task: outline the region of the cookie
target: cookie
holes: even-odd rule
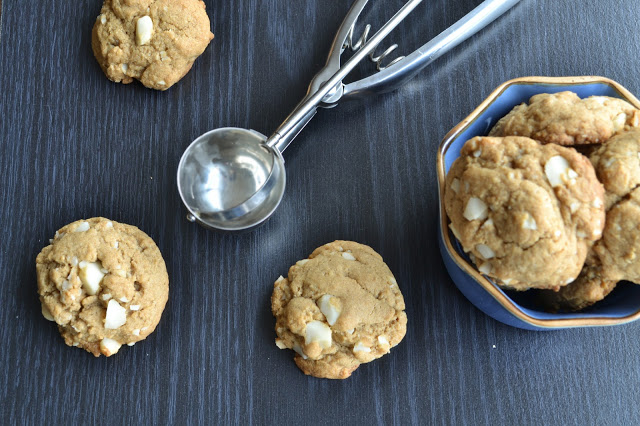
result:
[[[307,259],[299,261],[289,269],[288,278],[281,277],[275,282],[271,301],[273,314],[276,318],[276,345],[282,349],[292,349],[297,353],[294,359],[297,365],[305,374],[322,378],[345,379],[363,363],[369,362],[386,354],[402,340],[406,332],[407,320],[404,299],[393,275],[379,254],[367,246],[349,241],[336,241],[317,248]]]
[[[81,347],[96,356],[104,355],[109,356],[117,352],[123,344],[132,345],[146,338],[156,328],[168,298],[168,278],[165,263],[158,248],[151,238],[136,227],[101,218],[93,218],[74,222],[61,228],[36,258],[37,285],[44,317],[57,323],[59,330],[67,345]]]
[[[196,58],[202,54],[213,38],[204,2],[200,0],[105,0],[92,32],[92,48],[95,56],[103,71],[110,80],[127,84],[137,79],[146,87],[159,90],[166,90],[180,80],[191,68]]]
[[[584,99],[580,99],[577,94],[567,91],[553,94],[539,94],[531,97],[528,105],[524,103],[516,107],[504,117],[491,129],[489,136],[522,136],[529,137],[544,143],[553,143],[569,146],[573,145],[602,143],[618,133],[631,128],[636,128],[640,126],[640,111],[624,100],[602,96],[594,96]]]
[[[576,311],[584,309],[602,300],[614,290],[617,284],[617,281],[606,280],[602,278],[601,266],[599,264],[590,262],[588,258],[583,269],[577,279],[573,282],[561,288],[557,292],[549,290],[541,290],[539,297],[540,303],[548,310],[553,312],[562,311]]]
[[[577,278],[584,263],[589,246],[601,237],[604,221],[604,191],[589,160],[574,149],[552,144],[542,145],[532,139],[521,137],[477,137],[465,142],[460,154],[448,172],[445,184],[445,208],[450,221],[450,229],[482,273],[499,280],[501,286],[517,290],[533,288],[556,290]]]
[[[597,149],[590,157],[599,179],[603,183],[606,193],[605,197],[607,210],[606,217],[606,224],[602,239],[596,243],[593,249],[602,265],[602,273],[604,278],[612,280],[628,280],[640,285],[640,130],[634,130],[613,137],[608,142]]]

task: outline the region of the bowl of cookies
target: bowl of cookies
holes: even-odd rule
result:
[[[446,268],[459,290],[480,310],[503,323],[524,329],[537,330],[622,324],[640,318],[640,157],[640,101],[617,82],[601,77],[523,77],[502,84],[466,118],[446,135],[440,146],[437,158],[440,210],[439,245]]]

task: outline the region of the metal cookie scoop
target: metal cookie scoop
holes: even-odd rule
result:
[[[342,99],[359,97],[367,94],[391,91],[401,85],[430,63],[480,30],[516,4],[520,0],[486,0],[452,26],[408,56],[395,59],[385,67],[382,62],[398,45],[392,46],[378,56],[374,56],[374,51],[387,35],[409,15],[423,0],[410,0],[368,41],[369,25],[357,43],[353,38],[355,23],[369,0],[356,0],[344,20],[336,35],[326,65],[312,80],[308,93],[289,116],[269,138],[255,131],[237,128],[222,128],[209,131],[198,138],[185,150],[178,167],[177,184],[182,199],[189,212],[187,218],[208,228],[224,231],[238,231],[250,229],[264,222],[275,210],[283,197],[286,177],[282,153],[316,113],[319,107],[332,108]],[[346,85],[342,81],[367,55],[381,72]],[[340,57],[347,47],[356,52],[344,65],[340,65]]]

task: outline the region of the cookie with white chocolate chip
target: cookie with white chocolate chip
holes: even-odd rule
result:
[[[59,330],[67,345],[80,347],[97,356],[103,355],[110,356],[117,352],[123,344],[132,345],[146,338],[156,328],[168,298],[168,278],[165,263],[158,248],[151,238],[136,227],[101,218],[93,218],[74,222],[58,230],[50,245],[46,246],[36,258],[37,282],[43,316],[57,323]]]
[[[166,90],[182,78],[191,68],[196,58],[202,54],[213,38],[204,2],[200,0],[105,0],[92,32],[92,46],[95,57],[108,78],[114,82],[131,83],[134,79],[139,80],[146,87],[161,90]]]
[[[612,280],[628,280],[640,285],[640,130],[634,130],[615,136],[591,154],[590,159],[594,166],[598,177],[605,187],[606,223],[602,239],[596,243],[593,249],[602,264],[602,273],[605,278]]]
[[[363,363],[369,362],[386,354],[402,340],[406,332],[407,321],[403,296],[393,275],[379,254],[367,246],[352,241],[336,241],[317,248],[307,259],[299,261],[289,269],[288,278],[281,277],[275,282],[271,300],[273,314],[276,318],[276,345],[282,349],[292,349],[297,353],[294,359],[297,365],[305,374],[322,378],[345,379]]]
[[[592,96],[581,100],[576,93],[568,91],[552,94],[540,94],[532,96],[528,104],[522,104],[517,106],[505,116],[499,120],[490,132],[488,136],[520,136],[529,137],[544,143],[554,143],[567,146],[575,145],[603,143],[614,135],[629,129],[640,127],[640,111],[624,100],[603,96]]]
[[[574,149],[553,144],[543,145],[529,138],[512,136],[508,137],[477,137],[467,141],[447,174],[445,189],[445,209],[451,223],[450,228],[482,273],[497,279],[500,285],[517,290],[533,288],[556,290],[577,278],[583,266],[589,247],[601,237],[605,221],[604,208],[604,191],[589,160]]]

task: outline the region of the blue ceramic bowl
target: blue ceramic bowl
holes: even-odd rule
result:
[[[444,208],[444,184],[446,174],[459,153],[464,143],[472,137],[486,135],[496,122],[518,104],[528,101],[531,96],[541,93],[551,93],[570,90],[582,97],[601,95],[622,98],[640,109],[640,101],[624,88],[614,81],[600,77],[525,77],[506,82],[499,87],[466,118],[446,135],[438,151],[437,166],[440,205],[439,244],[444,263],[452,279],[461,292],[480,310],[499,321],[512,326],[532,330],[547,330],[574,327],[616,325],[640,319],[640,285],[623,282],[619,284],[613,292],[602,301],[580,312],[556,313],[545,312],[537,307],[530,292],[514,292],[502,290],[490,279],[478,272],[448,228],[448,220]]]

